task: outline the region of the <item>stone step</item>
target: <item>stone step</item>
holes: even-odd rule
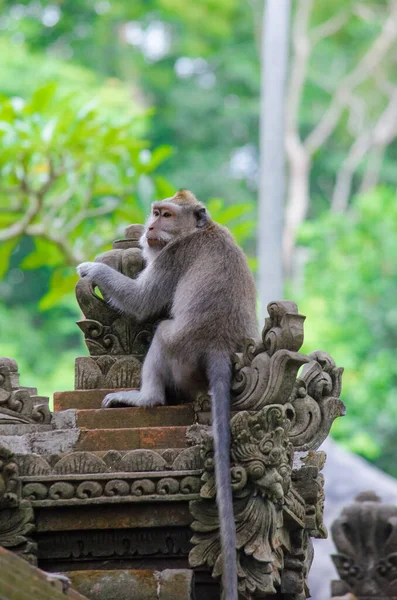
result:
[[[80,428],[91,429],[115,429],[141,427],[159,427],[192,425],[195,421],[195,415],[192,404],[175,406],[162,406],[150,408],[126,408],[104,409],[85,409],[76,411],[76,426]]]
[[[78,390],[58,392],[54,392],[54,410],[56,412],[69,409],[100,409],[101,407],[102,401],[106,395],[119,390],[111,389],[96,389],[94,390]]]
[[[187,426],[170,426],[166,427],[149,427],[127,428],[103,429],[81,429],[76,444],[73,446],[75,451],[125,450],[144,449],[153,449],[182,448],[187,446],[186,434],[187,430]]]

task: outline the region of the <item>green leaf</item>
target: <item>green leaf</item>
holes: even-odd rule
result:
[[[14,250],[19,243],[20,237],[16,237],[6,241],[0,243],[0,279],[2,279],[6,273],[8,269],[11,256]]]
[[[159,199],[171,197],[176,193],[176,188],[162,176],[156,175],[153,177],[156,189]]]
[[[149,173],[154,170],[171,155],[173,152],[172,146],[164,145],[155,149],[152,153],[149,162],[143,165],[142,170],[143,173]]]
[[[70,269],[58,269],[52,274],[50,281],[50,288],[47,294],[43,297],[41,299],[39,303],[39,308],[41,311],[45,311],[56,306],[63,297],[73,291],[78,279],[78,275],[75,273],[71,273]]]
[[[35,91],[30,102],[25,106],[24,112],[28,114],[32,114],[36,112],[42,113],[46,111],[51,103],[53,99],[58,86],[56,82],[51,82],[46,85],[39,88]]]
[[[57,245],[50,241],[40,238],[35,238],[35,251],[28,255],[21,264],[21,268],[27,270],[33,270],[45,266],[58,266],[64,263],[64,256],[57,246]]]

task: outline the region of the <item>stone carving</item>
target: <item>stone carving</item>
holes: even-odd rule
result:
[[[15,461],[12,453],[5,448],[0,446],[0,509],[7,507],[17,507],[21,496],[21,486],[18,477],[18,467]]]
[[[21,500],[21,486],[18,476],[18,467],[13,454],[3,447],[0,447],[0,545],[18,554],[33,564],[36,564],[37,547],[30,537],[35,528],[33,523],[34,519],[33,510],[29,503]]]
[[[41,476],[47,477],[51,475],[59,477],[73,475],[93,475],[100,474],[133,473],[171,471],[176,472],[199,470],[201,466],[200,451],[199,446],[192,446],[170,454],[168,450],[156,451],[145,449],[140,449],[123,452],[111,450],[107,452],[101,457],[89,451],[79,451],[51,457],[51,461],[37,454],[26,454],[17,456],[21,481],[33,480],[38,481]]]
[[[311,451],[299,458],[300,463],[300,467],[293,470],[292,477],[293,484],[295,489],[304,502],[305,510],[305,516],[304,521],[306,530],[310,532],[311,537],[320,538],[326,538],[328,534],[325,526],[323,522],[324,500],[324,478],[321,472],[324,466],[326,460],[326,456],[325,452],[315,452]]]
[[[37,544],[31,538],[31,534],[35,531],[33,510],[29,502],[22,501],[17,508],[8,508],[0,510],[0,545],[14,552],[32,564],[37,565]]]
[[[85,318],[77,323],[84,334],[90,357],[76,358],[75,389],[87,389],[139,387],[140,379],[140,369],[153,335],[154,323],[139,323],[134,319],[121,314],[110,306],[97,292],[93,285],[87,278],[83,278],[76,284],[76,297]],[[143,225],[130,225],[126,230],[126,239],[114,241],[112,250],[97,257],[97,261],[104,263],[134,279],[145,266],[139,244],[139,239],[143,231]]]
[[[255,415],[243,410],[231,419],[231,447],[232,465],[231,472],[237,533],[237,548],[239,576],[239,591],[243,598],[251,598],[276,592],[281,582],[281,572],[283,565],[283,548],[278,533],[283,521],[282,503],[290,487],[293,455],[293,448],[288,436],[290,424],[286,407],[278,405],[265,407]],[[218,577],[221,573],[221,561],[218,514],[214,500],[215,492],[214,467],[212,436],[207,429],[203,429],[202,450],[204,465],[203,482],[200,493],[201,499],[190,503],[190,509],[194,519],[191,527],[195,533],[192,539],[194,546],[189,556],[191,567],[206,565],[211,568],[213,576]]]
[[[22,496],[30,501],[34,507],[58,505],[95,504],[119,501],[130,502],[180,500],[189,500],[198,497],[200,489],[200,460],[198,447],[189,447],[174,455],[168,453],[173,463],[167,461],[165,452],[161,454],[151,450],[135,450],[123,453],[110,451],[102,458],[91,452],[72,452],[52,461],[52,465],[39,455],[20,455],[18,459],[20,464],[20,479],[22,486]]]
[[[310,361],[305,364],[301,377],[297,379],[294,389],[289,400],[293,407],[295,414],[290,435],[291,440],[296,450],[306,450],[318,448],[328,435],[334,419],[345,414],[345,406],[339,397],[341,390],[341,380],[343,369],[337,368],[333,359],[326,352],[314,352],[308,357]]]
[[[342,369],[338,369],[332,359],[325,352],[316,352],[308,356],[298,352],[303,342],[303,317],[293,302],[275,302],[268,305],[269,317],[265,323],[261,341],[247,340],[244,351],[235,355],[232,386],[231,453],[231,472],[236,529],[240,595],[248,600],[279,592],[294,595],[295,600],[302,600],[310,595],[306,581],[313,555],[310,537],[326,537],[327,533],[323,521],[324,498],[322,469],[325,461],[325,453],[315,451],[326,437],[335,418],[344,414],[344,406],[340,399]],[[189,503],[194,520],[192,526],[194,547],[189,556],[191,567],[210,567],[215,578],[221,576],[221,564],[218,515],[215,500],[212,437],[207,425],[210,421],[208,396],[196,400],[195,408],[197,425],[189,429],[188,438],[194,443],[200,443],[204,468],[200,498]],[[303,366],[302,375],[297,379],[298,370]]]
[[[243,352],[235,354],[234,365],[234,373],[232,385],[232,410],[259,410],[266,405],[286,403],[293,390],[298,370],[301,366],[309,361],[308,356],[297,353],[303,342],[303,324],[305,317],[299,314],[295,302],[273,302],[267,306],[270,317],[266,319],[261,341],[247,340]]]
[[[33,388],[27,388],[19,386],[19,379],[18,366],[15,360],[1,356],[0,361],[0,425],[33,424],[49,424],[51,420],[51,416],[48,406],[48,398],[41,397],[37,396],[37,390]]]
[[[397,506],[384,504],[374,492],[364,492],[358,496],[353,504],[344,508],[340,516],[333,524],[331,529],[332,537],[338,552],[332,558],[341,580],[332,582],[332,596],[340,596],[351,593],[359,600],[385,600],[397,598]]]

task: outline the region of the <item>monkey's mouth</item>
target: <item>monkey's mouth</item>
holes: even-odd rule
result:
[[[155,248],[161,248],[165,246],[167,242],[164,240],[157,238],[147,238],[147,243],[150,248],[154,247]]]

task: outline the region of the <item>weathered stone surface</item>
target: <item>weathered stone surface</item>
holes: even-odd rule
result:
[[[50,575],[34,567],[13,553],[8,551],[0,546],[0,596],[2,600],[63,600],[67,599],[74,600],[88,600],[75,590],[71,588],[64,590],[61,582],[56,580]]]
[[[194,576],[193,571],[186,569],[168,569],[161,571],[153,571],[142,569],[143,570],[81,571],[74,571],[68,573],[74,587],[84,594],[88,594],[91,600],[194,600]]]
[[[72,451],[78,441],[80,434],[80,429],[67,429],[63,430],[56,430],[25,434],[20,436],[11,435],[1,436],[1,444],[16,454],[20,454],[39,453],[45,455],[57,454],[61,452],[65,452]]]

